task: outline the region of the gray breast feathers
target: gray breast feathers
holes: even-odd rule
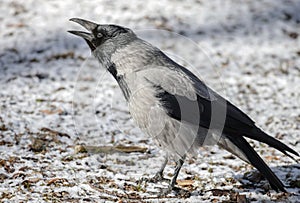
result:
[[[194,114],[199,108],[197,101],[197,95],[192,82],[184,73],[169,69],[168,67],[163,67],[157,66],[155,67],[148,67],[142,70],[126,75],[126,81],[131,91],[131,95],[129,101],[129,106],[130,112],[135,121],[142,130],[153,138],[161,146],[166,149],[179,158],[189,152],[194,152],[194,149],[202,144],[207,134],[207,130],[198,126],[183,121],[177,120],[169,116],[167,110],[157,96],[160,90],[158,86],[173,95],[178,95],[192,101],[190,108],[192,112],[185,109],[175,109],[173,110],[183,111],[180,115],[192,116],[188,114]],[[199,134],[203,134],[203,136],[199,136]]]

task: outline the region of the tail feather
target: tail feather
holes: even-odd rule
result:
[[[270,146],[275,148],[283,153],[288,156],[295,160],[296,159],[289,154],[286,152],[289,152],[297,156],[299,156],[299,154],[295,151],[283,143],[276,139],[270,136],[258,128],[254,128],[251,132],[243,135],[245,136],[252,139],[262,142],[269,145]]]
[[[273,172],[266,164],[262,159],[250,145],[242,136],[236,136],[226,135],[227,138],[236,146],[242,151],[252,165],[259,170],[262,174],[269,182],[272,188],[277,191],[281,191],[286,192],[286,191],[283,184]]]

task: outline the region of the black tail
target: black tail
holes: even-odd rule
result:
[[[262,159],[250,145],[242,136],[234,136],[226,135],[227,138],[243,152],[251,164],[258,169],[263,176],[268,180],[272,188],[277,191],[281,191],[286,192],[286,191],[283,184],[273,172],[266,164]]]
[[[270,146],[275,148],[296,161],[291,155],[286,152],[289,152],[298,156],[300,155],[295,151],[289,147],[278,140],[270,136],[258,128],[253,128],[253,130],[246,134],[244,134],[244,136],[267,144]]]

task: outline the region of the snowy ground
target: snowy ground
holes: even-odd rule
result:
[[[300,165],[265,145],[251,142],[287,187],[288,194],[269,192],[268,185],[253,168],[217,147],[209,147],[199,150],[199,157],[194,160],[188,160],[182,169],[179,178],[181,187],[191,192],[176,197],[172,194],[164,199],[156,197],[160,188],[166,187],[166,183],[149,184],[139,183],[140,177],[153,175],[163,160],[162,154],[148,138],[136,128],[128,113],[125,101],[112,77],[99,68],[96,61],[90,58],[90,52],[84,41],[65,32],[79,27],[67,20],[72,17],[80,17],[103,23],[113,23],[127,26],[168,53],[175,60],[194,69],[200,77],[212,87],[246,112],[265,130],[300,153],[300,141],[299,137],[300,119],[300,4],[297,0],[277,1],[268,0],[260,1],[168,1],[164,0],[147,2],[109,1],[22,1],[0,0],[0,7],[0,157],[0,202],[99,202],[104,201],[137,202],[231,202],[245,200],[263,202],[300,202]],[[98,146],[114,146],[121,145],[147,147],[147,153],[93,153],[79,152],[75,150],[77,145]],[[166,177],[171,174],[174,165],[171,161],[167,166]],[[168,33],[157,29],[167,30],[174,33]]]

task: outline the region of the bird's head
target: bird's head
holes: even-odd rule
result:
[[[99,24],[82,19],[76,18],[71,18],[70,21],[76,22],[84,27],[88,32],[80,31],[67,31],[73,34],[82,37],[86,41],[94,55],[101,53],[108,55],[112,54],[115,51],[119,48],[129,43],[136,38],[136,36],[133,31],[128,28],[122,27],[117,25],[107,24]],[[98,51],[100,53],[94,53]]]

